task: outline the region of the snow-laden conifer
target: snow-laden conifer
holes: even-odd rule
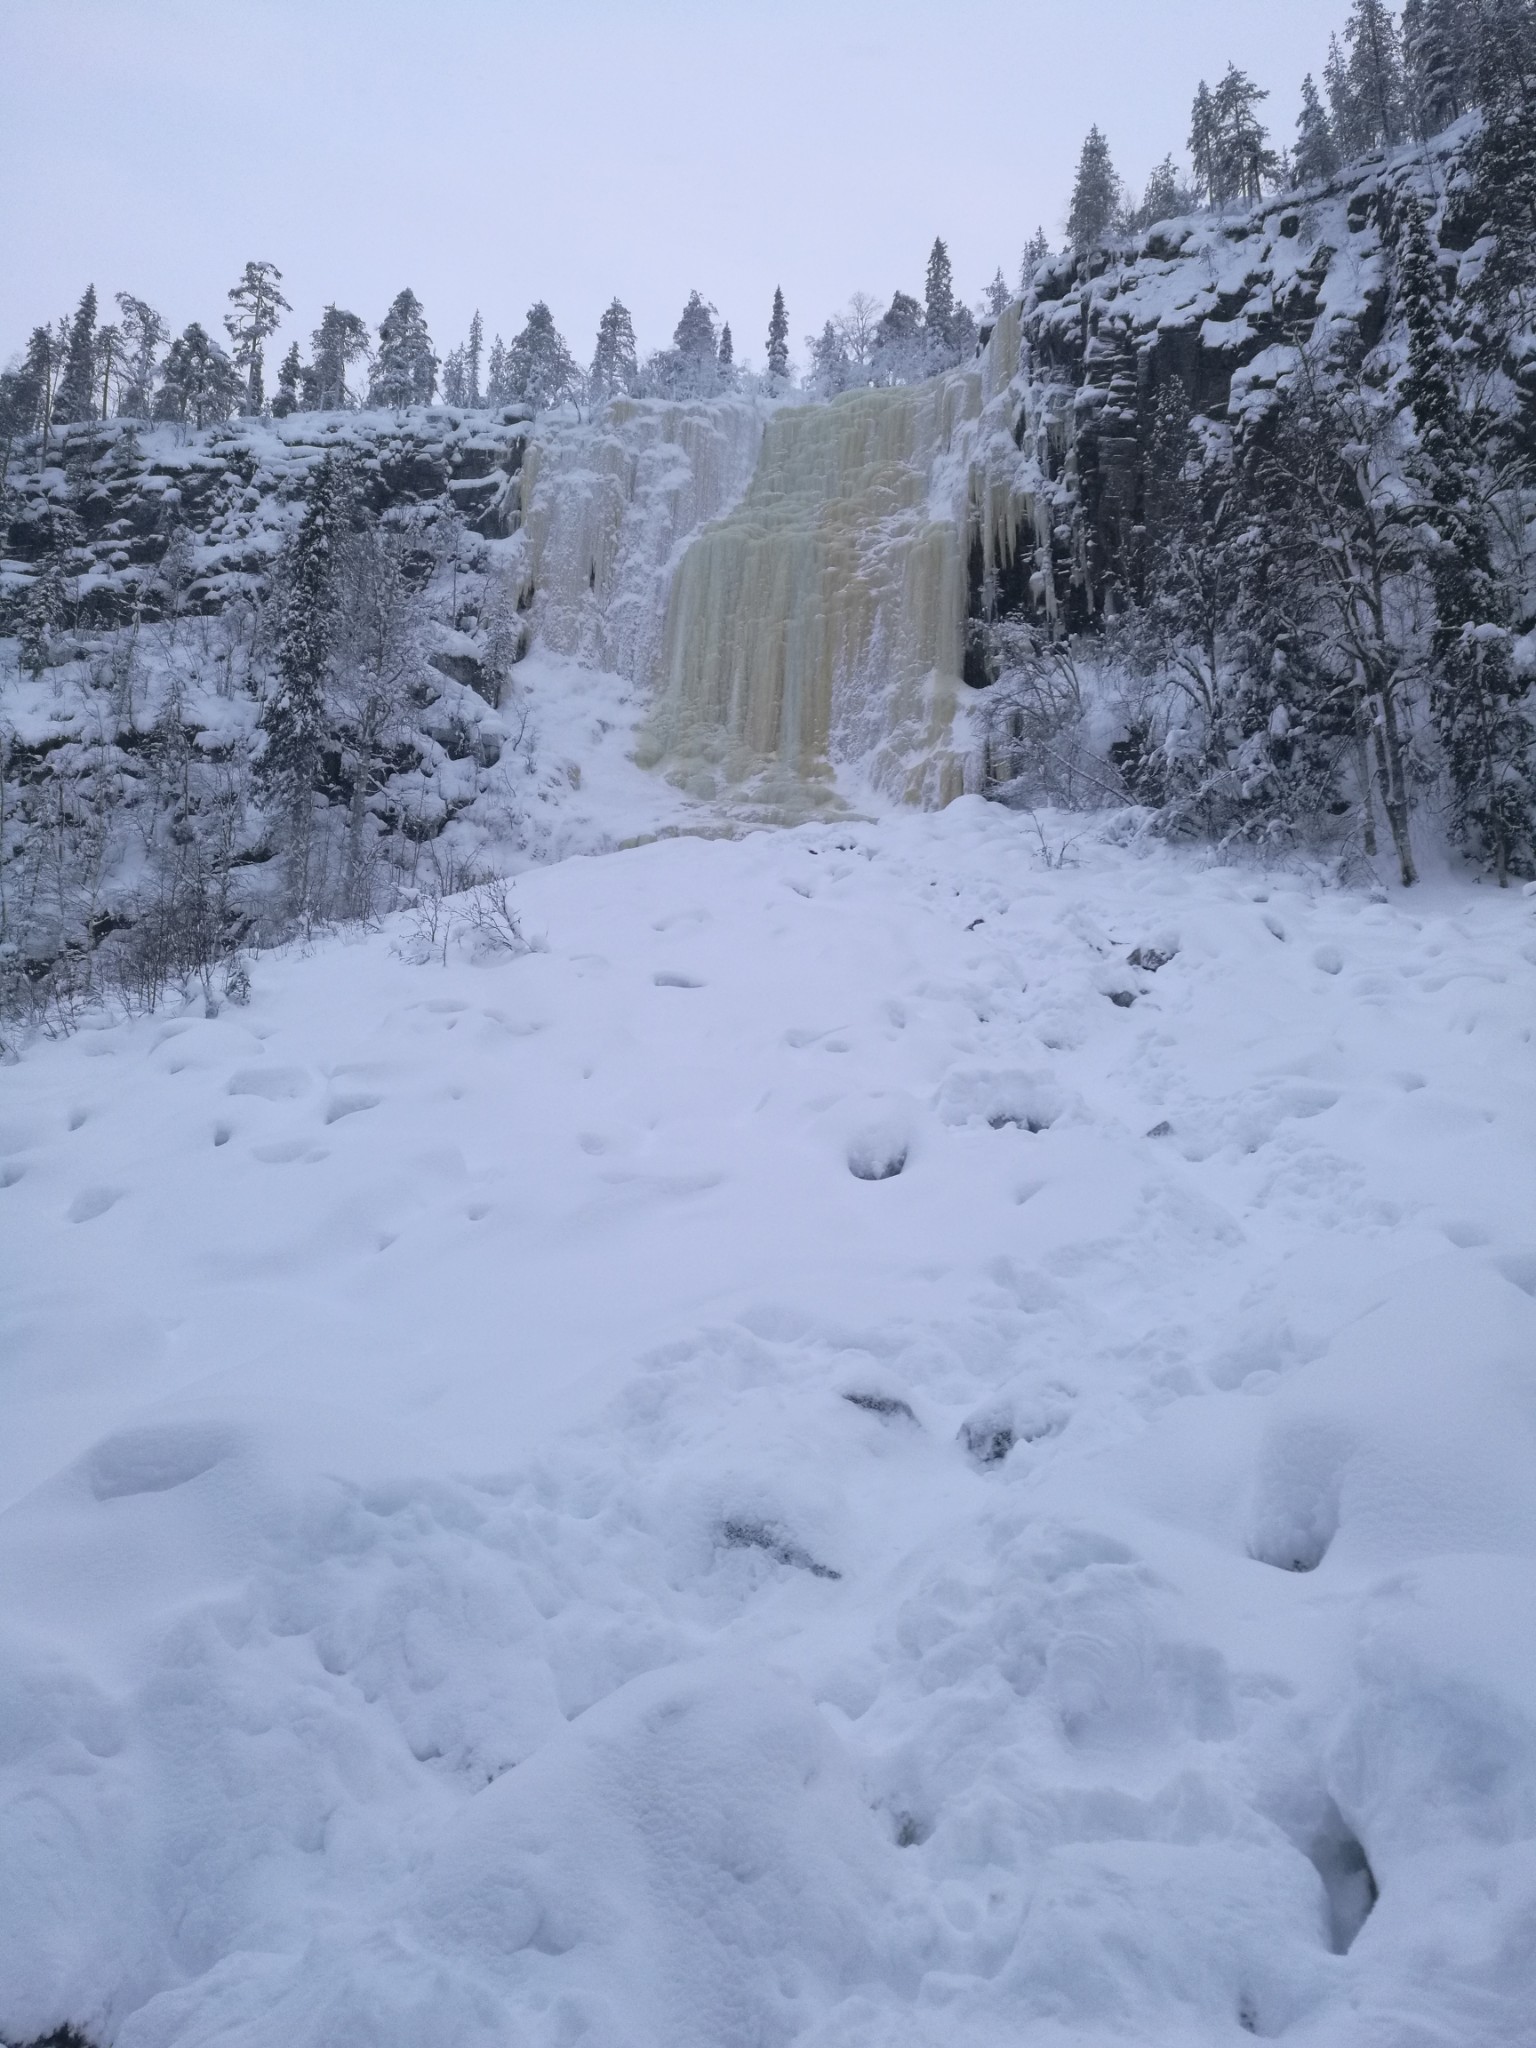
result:
[[[246,389],[229,357],[198,322],[192,322],[172,344],[164,366],[155,416],[199,429],[213,422],[229,418],[239,406]]]
[[[367,355],[369,348],[368,329],[359,316],[332,303],[326,307],[320,323],[312,335],[311,388],[305,403],[319,410],[343,409],[354,403],[347,384],[347,372],[351,363]]]
[[[507,349],[507,382],[513,396],[540,411],[578,393],[581,373],[567,345],[555,325],[550,308],[542,299],[529,308],[525,325]]]
[[[88,286],[79,303],[69,329],[67,347],[52,410],[54,420],[60,423],[87,421],[96,417],[95,381],[95,363],[97,300],[94,286]]]
[[[1067,220],[1068,237],[1074,249],[1085,250],[1101,243],[1115,226],[1122,204],[1120,182],[1114,170],[1107,140],[1096,124],[1091,129],[1082,147]]]
[[[265,406],[264,373],[264,345],[278,327],[282,313],[292,310],[281,292],[282,273],[269,261],[247,261],[240,281],[227,294],[234,309],[223,322],[231,340],[233,366],[245,378],[246,392],[243,410],[252,415],[260,414]]]
[[[123,379],[119,398],[120,412],[134,418],[148,418],[153,410],[154,391],[159,369],[159,351],[169,338],[167,325],[161,315],[144,300],[120,291],[115,297],[119,309],[123,356]]]
[[[1297,185],[1306,187],[1325,183],[1337,174],[1340,160],[1332,122],[1310,72],[1303,80],[1301,91],[1301,107],[1297,122],[1297,136],[1292,155],[1293,176]]]
[[[433,350],[423,307],[413,290],[406,288],[397,294],[378,329],[379,340],[369,392],[370,404],[395,407],[432,404],[436,391],[438,360]]]
[[[593,400],[597,403],[634,390],[639,377],[636,343],[631,314],[615,295],[600,318],[590,373],[589,386]]]
[[[787,382],[789,365],[788,350],[788,319],[782,288],[776,285],[767,336],[766,359],[767,373],[771,384],[781,385]]]

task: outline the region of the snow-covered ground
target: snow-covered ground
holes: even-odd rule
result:
[[[403,928],[255,962],[252,1001],[90,1028],[0,1070],[0,1386],[0,2039],[26,2041],[66,2021],[119,2048],[749,2048],[1077,2048],[1283,2038],[1301,2048],[1527,2048],[1536,2035],[1536,917],[1531,900],[1446,884],[1388,901],[1134,846],[1074,820],[1032,822],[967,798],[948,810],[571,856],[516,883],[530,954],[416,964]],[[545,757],[573,756],[590,845],[691,819],[628,762],[599,688],[583,706],[574,680]]]

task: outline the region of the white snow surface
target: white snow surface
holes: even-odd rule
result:
[[[257,960],[251,1003],[102,1024],[1,1067],[0,2039],[24,2043],[66,2022],[117,2048],[780,2048],[1051,2048],[1283,2039],[1299,2048],[1529,2048],[1536,2009],[1536,1087],[1536,904],[1447,881],[1389,900],[1147,848],[1079,820],[1031,821],[968,798],[948,808],[725,838],[680,835],[533,869],[515,885],[531,953],[413,965],[397,930]],[[558,737],[589,752],[587,844],[659,827],[596,695]]]

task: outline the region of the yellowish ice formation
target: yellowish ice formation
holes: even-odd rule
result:
[[[702,796],[734,783],[784,812],[812,810],[829,800],[836,770],[855,767],[886,793],[919,805],[939,806],[964,790],[973,749],[965,713],[974,693],[962,679],[970,548],[980,545],[984,579],[1010,555],[1027,512],[1014,485],[1019,453],[995,406],[1018,366],[1017,309],[1007,310],[978,362],[919,385],[848,393],[827,405],[779,410],[768,421],[752,484],[738,507],[692,541],[673,580],[655,675],[655,701],[640,754]],[[1007,458],[991,445],[1001,431]]]

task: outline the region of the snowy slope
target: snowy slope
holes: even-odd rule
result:
[[[0,2039],[25,2042],[66,2021],[117,2047],[390,2048],[1209,2043],[1278,2036],[1303,2048],[1529,2044],[1536,2001],[1536,1492],[1531,1482],[1536,1402],[1536,916],[1528,899],[1446,888],[1385,902],[1122,845],[1077,819],[1054,830],[967,798],[946,812],[577,856],[519,879],[529,955],[413,966],[397,931],[257,961],[251,1004],[102,1025],[0,1070],[5,1427],[0,1454]],[[610,800],[644,809],[611,762]]]

